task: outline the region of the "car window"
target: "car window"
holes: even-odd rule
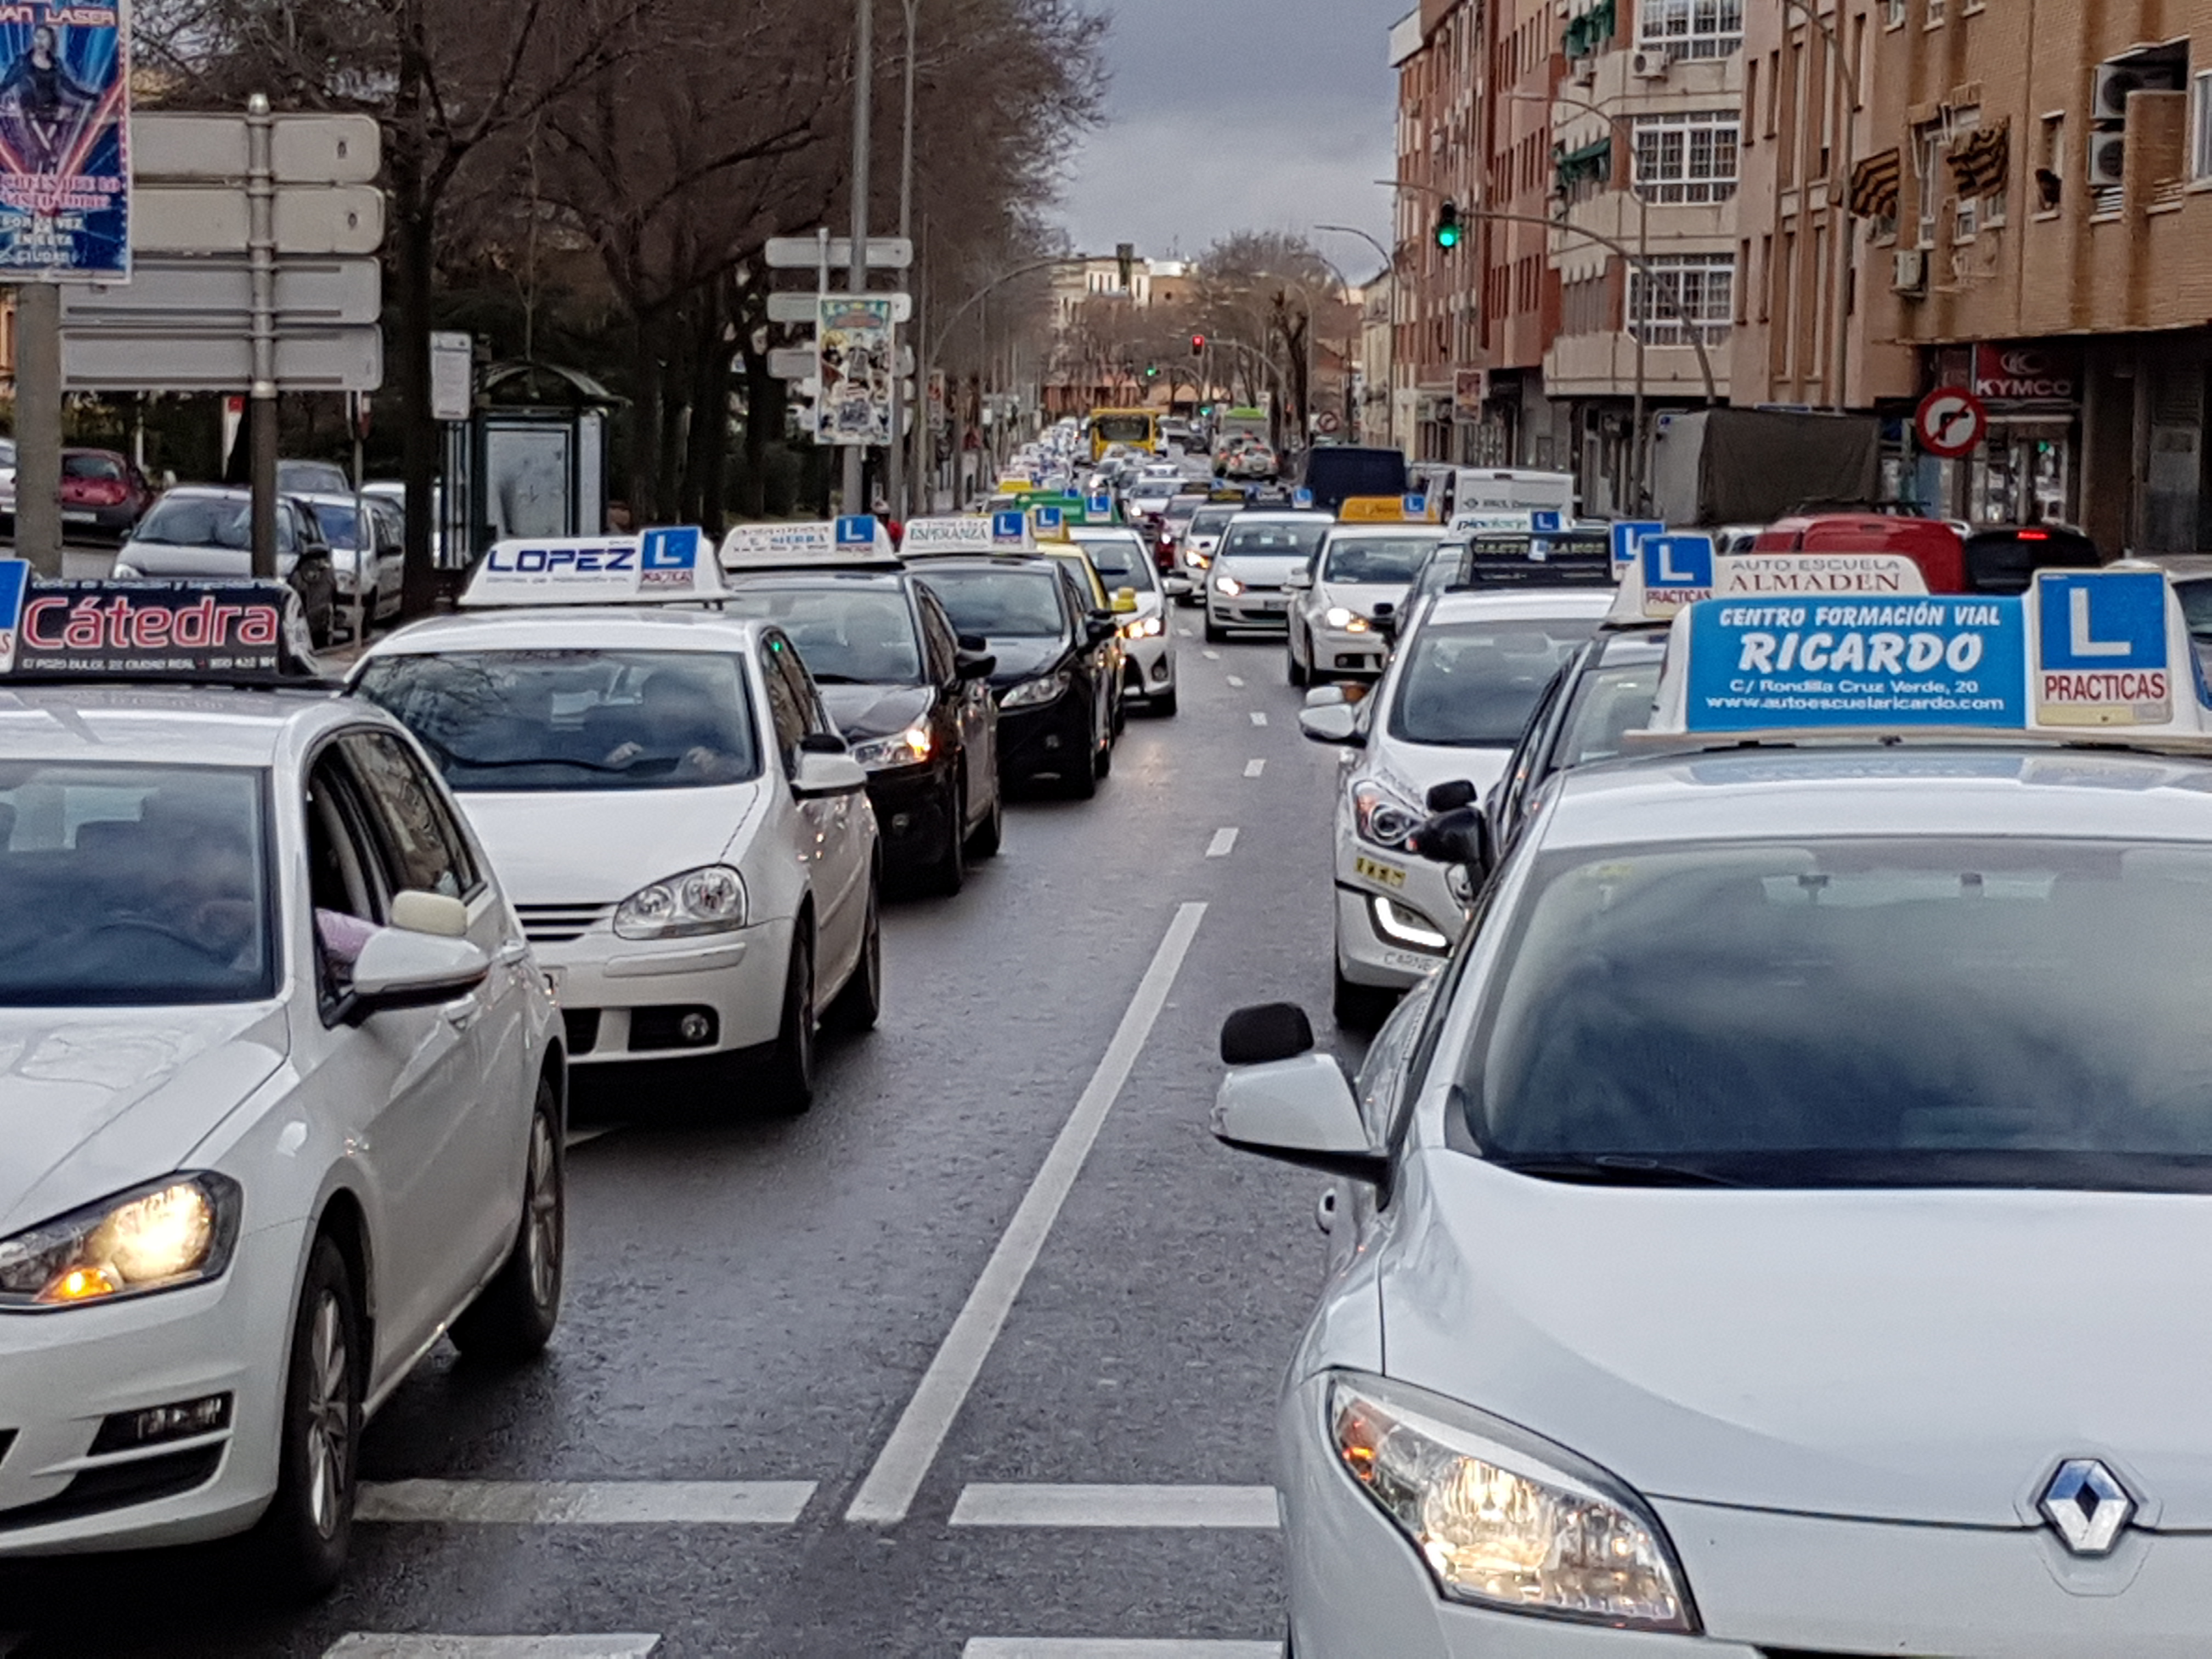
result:
[[[1133,586],[1142,592],[1154,592],[1154,564],[1141,539],[1134,535],[1085,538],[1080,544],[1109,589]]]
[[[769,707],[775,749],[787,775],[795,774],[804,740],[810,729],[809,713],[792,679],[772,666],[763,676],[763,687]]]
[[[1408,585],[1413,581],[1432,550],[1438,544],[1437,538],[1377,538],[1363,537],[1331,538],[1322,563],[1322,580],[1340,585]]]
[[[275,995],[276,969],[264,772],[252,769],[0,761],[0,1006],[27,1007],[200,1005],[258,1001]]]
[[[2176,581],[2172,586],[2179,599],[2189,630],[2192,636],[2201,641],[2212,637],[2212,576]]]
[[[251,507],[246,498],[193,496],[172,494],[158,502],[132,533],[134,540],[146,543],[200,548],[216,547],[242,550],[251,546]]]
[[[426,891],[459,899],[470,897],[483,885],[466,844],[435,785],[401,741],[385,732],[348,734],[339,741],[360,785],[372,835],[380,844],[386,872],[395,890]]]
[[[1310,559],[1316,553],[1328,530],[1327,524],[1231,524],[1221,544],[1220,556],[1226,560],[1241,556]]]
[[[319,991],[325,1005],[335,1003],[350,989],[353,968],[363,946],[388,916],[389,896],[376,843],[368,830],[368,813],[336,748],[325,751],[311,769],[305,805],[311,903]]]
[[[772,632],[765,637],[766,665],[772,681],[780,680],[799,718],[801,738],[832,732],[836,731],[820,700],[818,692],[799,653],[782,635]]]
[[[66,478],[107,482],[125,482],[126,473],[125,464],[117,458],[98,453],[65,453],[62,459],[62,475]]]
[[[1061,606],[1062,585],[1054,572],[1018,569],[933,570],[921,579],[941,602],[960,633],[988,638],[1058,638],[1067,630]]]
[[[324,537],[333,549],[358,550],[365,544],[362,512],[355,507],[335,503],[316,503],[313,507],[315,520]]]
[[[941,685],[952,684],[957,674],[957,644],[955,629],[938,597],[920,582],[915,583],[915,597],[921,620],[923,643],[930,680]]]
[[[749,781],[760,775],[760,750],[743,661],[733,653],[550,649],[386,656],[365,667],[356,690],[399,719],[428,750],[451,787],[464,793],[617,791],[706,787]]]
[[[1653,714],[1662,665],[1655,651],[1650,661],[1605,665],[1583,677],[1553,752],[1553,769],[1568,769],[1614,758],[1623,751],[1627,733],[1649,729]]]
[[[823,684],[919,684],[923,679],[921,649],[913,610],[904,592],[894,586],[817,586],[781,587],[748,582],[737,588],[727,607],[733,613],[774,622],[789,636],[817,682]]]
[[[1597,618],[1585,619],[1522,619],[1442,623],[1431,621],[1416,631],[1394,702],[1389,728],[1392,736],[1407,742],[1440,746],[1510,747],[1518,741],[1547,684],[1570,656],[1595,633]]]

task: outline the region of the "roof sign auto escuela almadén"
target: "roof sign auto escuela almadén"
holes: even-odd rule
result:
[[[0,3],[0,276],[127,278],[131,270],[129,118],[130,49],[127,4],[58,5]]]

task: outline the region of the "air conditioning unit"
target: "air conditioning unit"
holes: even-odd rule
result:
[[[2088,138],[2087,179],[2092,187],[2121,185],[2124,181],[2126,137],[2124,131],[2093,132]]]
[[[1583,87],[1595,87],[1596,77],[1596,63],[1595,56],[1586,56],[1571,61],[1570,67],[1570,79],[1573,84]]]
[[[2095,73],[2093,99],[2093,117],[2099,120],[2123,120],[2126,116],[2126,100],[2130,94],[2139,91],[2172,92],[2183,90],[2183,72],[2179,65],[2167,63],[2112,63],[2100,65]]]
[[[1907,295],[1925,295],[1928,284],[1928,254],[1926,249],[1898,250],[1893,255],[1893,289],[1899,294]]]
[[[1671,52],[1664,48],[1643,48],[1632,53],[1630,65],[1632,75],[1644,79],[1663,79],[1669,74],[1674,59]]]

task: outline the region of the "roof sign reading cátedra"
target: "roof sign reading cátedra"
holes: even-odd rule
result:
[[[0,561],[0,673],[16,682],[40,679],[149,680],[274,684],[309,672],[310,651],[295,592],[284,582],[162,580],[41,582],[31,580],[23,561]]]

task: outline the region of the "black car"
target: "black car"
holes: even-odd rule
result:
[[[968,860],[989,858],[1000,849],[1003,828],[998,708],[987,684],[994,665],[978,641],[961,639],[934,597],[903,569],[732,574],[732,611],[776,622],[791,636],[821,691],[824,703],[870,777],[869,791],[890,873],[940,893],[957,893],[964,883]]]
[[[1045,556],[981,556],[933,559],[921,569],[921,580],[939,598],[960,632],[984,641],[997,661],[992,681],[1000,708],[1000,763],[1005,781],[1030,782],[1049,775],[1073,797],[1088,799],[1111,769],[1117,692],[1103,646],[1116,637],[1118,619],[1094,610],[1063,562]]]

